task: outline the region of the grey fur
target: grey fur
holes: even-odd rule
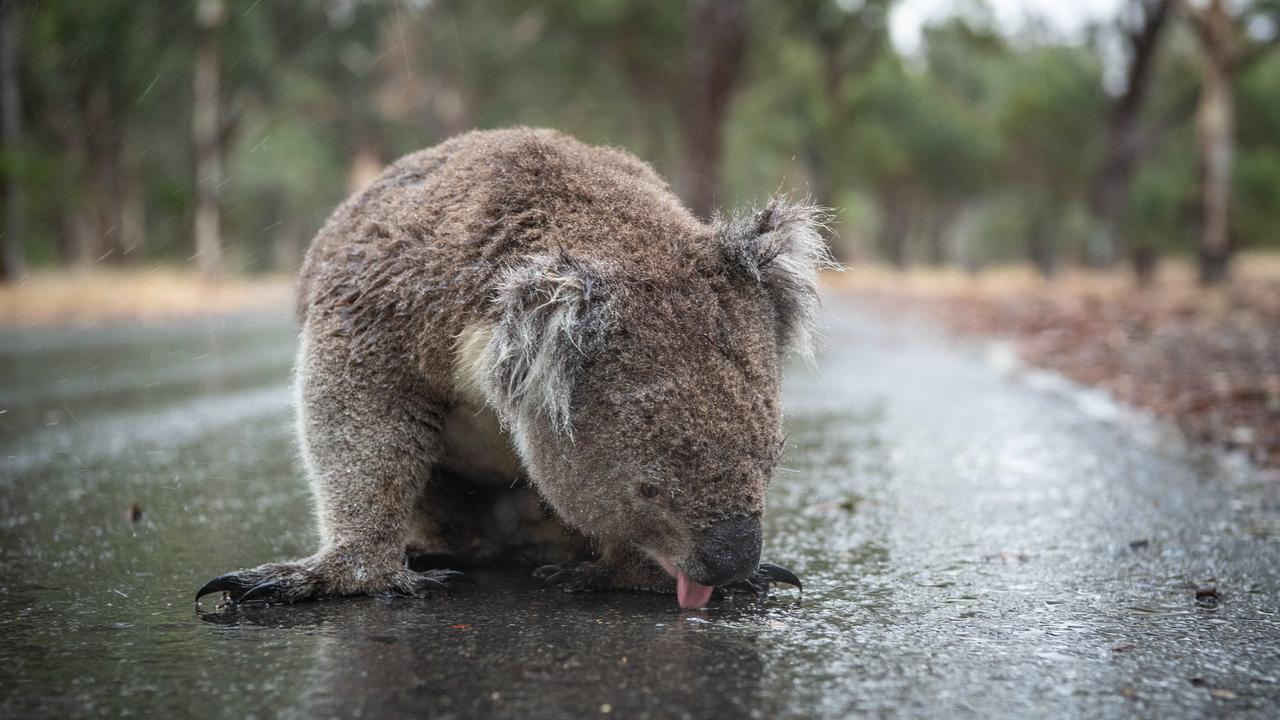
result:
[[[468,133],[397,161],[372,186],[340,206],[314,240],[301,273],[297,305],[303,329],[298,361],[299,434],[323,544],[312,557],[227,574],[204,588],[286,602],[353,594],[417,594],[442,588],[452,576],[444,571],[417,573],[405,565],[413,557],[479,562],[503,558],[574,564],[583,586],[670,590],[674,584],[659,562],[697,577],[729,578],[753,551],[709,553],[706,537],[724,545],[724,528],[749,526],[764,512],[765,490],[781,452],[780,356],[789,349],[806,353],[817,317],[817,270],[830,262],[819,236],[823,215],[817,208],[779,201],[732,222],[702,223],[684,208],[648,165],[617,149],[587,146],[554,131],[521,129]]]
[[[746,272],[754,280],[768,287],[773,298],[780,335],[780,346],[806,359],[812,360],[814,349],[814,336],[821,310],[818,289],[818,271],[840,269],[821,234],[829,215],[827,209],[804,203],[794,204],[783,198],[776,198],[761,209],[726,220],[720,217],[715,219],[717,237],[723,245],[726,258]]]
[[[546,422],[571,438],[570,400],[585,360],[598,350],[615,320],[599,273],[568,257],[538,255],[507,271],[498,286],[498,303],[503,308],[501,318],[484,355],[484,362],[488,369],[487,391],[497,399],[504,415],[525,423]]]

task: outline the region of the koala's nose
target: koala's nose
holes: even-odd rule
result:
[[[762,529],[759,516],[745,516],[718,521],[698,534],[695,545],[695,557],[703,572],[703,577],[692,576],[698,583],[713,586],[720,586],[744,579],[756,571],[759,565],[762,543]]]

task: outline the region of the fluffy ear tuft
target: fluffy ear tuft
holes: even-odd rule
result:
[[[485,350],[485,366],[489,369],[487,383],[490,396],[499,400],[505,421],[516,417],[524,422],[545,418],[557,430],[571,437],[570,399],[587,358],[599,347],[614,319],[601,273],[570,257],[538,255],[507,271],[499,284],[497,300],[503,312]]]
[[[778,328],[779,348],[812,358],[814,334],[820,313],[818,286],[818,270],[840,268],[834,260],[822,235],[829,213],[826,209],[805,203],[795,204],[781,198],[775,198],[762,209],[727,220],[716,218],[716,234],[726,261],[763,286],[773,301]]]

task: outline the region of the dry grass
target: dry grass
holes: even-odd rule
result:
[[[161,267],[149,269],[41,272],[33,274],[13,285],[0,285],[0,327],[77,325],[116,320],[147,321],[258,309],[287,310],[292,292],[292,278],[280,275],[248,278],[233,278],[213,283],[185,270]],[[844,272],[824,274],[823,283],[830,290],[886,292],[924,297],[953,297],[959,295],[988,299],[1032,297],[1065,299],[1087,297],[1102,300],[1130,295],[1136,292],[1130,276],[1124,269],[1111,272],[1070,270],[1054,281],[1045,281],[1027,266],[991,269],[975,276],[954,268],[923,268],[900,273],[879,265],[855,265]],[[1203,312],[1205,305],[1228,304],[1214,293],[1204,294],[1195,284],[1194,267],[1187,261],[1165,261],[1150,300],[1174,304],[1197,303]],[[1249,253],[1237,258],[1235,287],[1246,289],[1280,284],[1280,253]]]
[[[147,270],[98,270],[83,272],[64,271],[35,273],[14,284],[0,286],[0,327],[33,327],[92,324],[99,322],[129,320],[145,322],[207,314],[216,314],[256,310],[287,311],[292,300],[292,277],[271,276],[208,281],[189,271],[160,267]]]
[[[900,274],[872,266],[825,278],[829,289],[859,297],[881,312],[925,312],[961,335],[1013,338],[1026,362],[1055,370],[1079,382],[1105,387],[1118,398],[1172,419],[1196,437],[1241,450],[1262,464],[1280,469],[1280,254],[1246,254],[1237,259],[1232,282],[1221,288],[1199,288],[1190,262],[1166,262],[1154,284],[1140,289],[1126,272],[1072,271],[1053,281],[1045,281],[1025,268],[994,270],[975,277],[948,270],[921,270]]]
[[[1132,274],[1125,266],[1112,270],[1068,269],[1052,280],[1044,279],[1030,265],[1022,264],[991,268],[975,275],[956,268],[915,268],[901,272],[880,264],[852,265],[843,272],[825,274],[823,280],[826,287],[832,290],[891,292],[923,296],[951,296],[965,294],[991,298],[1039,296],[1077,297],[1082,295],[1104,298],[1128,295],[1137,291]],[[1280,252],[1251,252],[1238,255],[1233,266],[1234,286],[1250,286],[1280,282]],[[1179,294],[1204,295],[1197,283],[1194,263],[1188,259],[1168,259],[1161,262],[1155,281],[1149,290]]]

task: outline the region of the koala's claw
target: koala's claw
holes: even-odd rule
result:
[[[275,602],[288,602],[282,598],[284,588],[281,583],[269,580],[260,583],[248,589],[234,601],[238,604],[247,604],[254,603],[271,604]]]
[[[544,565],[534,571],[534,577],[542,580],[543,587],[552,587],[559,586],[566,592],[586,592],[608,588],[608,572],[594,563],[588,562],[583,562],[573,566]]]
[[[321,586],[316,576],[300,566],[280,564],[224,574],[208,582],[197,591],[195,600],[198,604],[201,597],[214,593],[224,593],[229,604],[288,604],[318,598],[321,594]]]
[[[445,569],[433,569],[420,573],[438,580],[448,585],[452,585],[458,583],[465,583],[473,585],[478,584],[475,579],[463,572]]]
[[[233,572],[216,577],[205,584],[196,593],[195,599],[198,603],[200,598],[206,595],[221,592],[234,596],[238,596],[247,590],[249,586],[245,585],[240,573]]]
[[[761,563],[757,570],[752,576],[720,588],[726,595],[740,592],[753,594],[758,598],[762,600],[767,597],[772,585],[778,583],[791,585],[802,591],[802,584],[798,577],[790,570],[771,563]]]
[[[264,565],[258,568],[224,574],[206,583],[196,594],[196,603],[204,596],[213,593],[224,593],[228,604],[234,605],[259,604],[289,604],[329,597],[348,595],[387,595],[405,597],[421,597],[431,593],[449,591],[464,583],[476,584],[474,579],[458,571],[439,569],[420,572],[402,569],[380,576],[378,580],[354,583],[309,564],[301,563]]]
[[[554,586],[566,583],[573,579],[576,575],[575,571],[571,570],[558,570],[547,576],[542,578],[544,587]]]
[[[802,591],[802,584],[799,578],[790,570],[771,563],[761,563],[755,575],[767,581],[773,583],[781,583],[791,585]]]
[[[393,595],[412,597],[421,597],[427,593],[436,592],[444,592],[455,589],[460,583],[477,584],[474,579],[462,572],[444,569],[433,569],[420,572],[406,571],[402,581],[397,582],[392,592]]]

